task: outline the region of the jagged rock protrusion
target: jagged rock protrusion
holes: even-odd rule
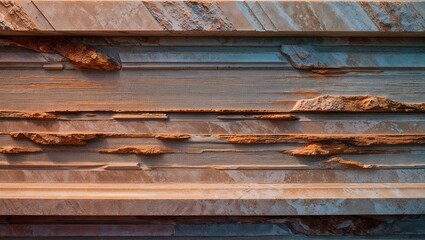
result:
[[[88,141],[99,137],[95,134],[71,133],[11,133],[10,135],[14,138],[27,138],[35,143],[45,145],[86,145]]]
[[[127,154],[132,154],[151,155],[157,155],[165,153],[172,153],[171,149],[159,147],[157,146],[145,146],[141,147],[122,147],[114,149],[107,149],[99,150],[99,153],[108,153]]]
[[[37,52],[44,53],[57,53],[66,58],[72,63],[80,69],[99,70],[109,70],[113,71],[122,69],[121,63],[117,56],[92,46],[79,43],[64,38],[56,37],[8,37],[7,40],[16,45],[25,48],[31,49]]]
[[[376,96],[332,96],[327,95],[309,99],[304,99],[297,102],[291,110],[293,112],[321,112],[319,111],[328,112],[396,112],[420,112],[425,111],[425,103],[418,104],[410,103],[402,103],[384,97]]]
[[[365,164],[358,162],[345,160],[341,158],[337,157],[333,158],[332,158],[324,162],[320,163],[320,166],[324,168],[331,169],[371,169],[376,168],[376,165],[366,164]]]
[[[35,153],[42,152],[42,149],[36,148],[19,147],[7,146],[2,146],[4,147],[0,147],[0,153],[6,154],[10,154],[27,153]]]

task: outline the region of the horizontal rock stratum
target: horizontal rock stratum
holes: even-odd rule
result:
[[[89,0],[72,1],[68,0],[33,0],[31,1],[0,1],[0,34],[14,34],[47,33],[64,32],[70,34],[89,34],[142,35],[164,35],[168,34],[189,35],[204,34],[218,35],[268,35],[324,35],[328,34],[373,36],[380,35],[385,36],[389,34],[406,35],[422,35],[425,30],[425,1],[389,1],[289,1],[285,0],[241,1],[230,0],[212,1],[199,0],[195,1],[166,1],[154,0],[142,1],[126,0],[122,1],[106,0],[93,1]]]

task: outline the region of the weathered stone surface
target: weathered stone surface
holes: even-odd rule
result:
[[[0,215],[93,215],[142,215],[155,216],[224,215],[253,216],[264,215],[272,216],[287,215],[331,215],[376,214],[380,215],[395,214],[425,214],[425,185],[417,183],[357,184],[309,184],[308,186],[295,184],[201,184],[197,183],[187,184],[42,184],[23,184],[1,183],[0,188],[1,197],[0,204]],[[64,205],[77,207],[59,207]]]
[[[68,59],[72,63],[80,69],[101,70],[121,70],[121,64],[120,60],[110,54],[104,52],[92,46],[70,41],[65,38],[60,38],[52,37],[54,38],[31,37],[9,37],[4,39],[20,47],[27,48],[42,53],[50,53],[48,54],[56,53]]]
[[[99,217],[88,216],[80,217],[70,217],[20,216],[10,216],[3,218],[0,226],[0,237],[7,237],[54,237],[59,235],[63,237],[78,237],[82,239],[90,239],[87,237],[120,237],[120,239],[131,239],[135,237],[139,239],[150,239],[154,236],[164,239],[186,239],[190,238],[223,239],[261,239],[259,240],[286,238],[309,239],[313,236],[317,239],[326,239],[326,236],[338,236],[334,238],[355,239],[385,238],[383,239],[412,238],[417,239],[423,237],[424,229],[420,226],[424,224],[424,217],[416,216],[304,216],[278,217],[219,217],[193,216],[177,217],[173,216],[161,217],[143,216]],[[81,224],[84,222],[90,222],[90,224]],[[407,230],[406,234],[401,234]]]
[[[14,31],[72,32],[89,32],[101,34],[107,32],[135,34],[197,34],[201,33],[240,34],[264,33],[285,34],[297,33],[307,35],[322,32],[349,35],[369,35],[375,33],[411,33],[422,34],[425,29],[424,2],[396,1],[389,0],[381,1],[258,1],[158,1],[154,0],[140,1],[108,1],[104,0],[92,1],[83,0],[79,1],[32,0],[30,3],[36,7],[37,11],[28,7],[22,8],[20,1],[2,1],[0,8],[2,14],[1,25],[3,30]],[[48,22],[52,29],[46,29],[45,22]]]
[[[343,236],[395,234],[398,238],[424,235],[423,217],[403,219],[403,215],[425,215],[425,121],[424,116],[425,88],[422,38],[316,38],[152,37],[8,37],[0,40],[0,237],[26,237],[31,234],[39,237],[124,236],[132,237],[147,236],[200,237],[268,239],[272,238],[339,235]],[[18,3],[23,12],[32,11],[27,20],[15,19],[17,23],[32,21],[38,29],[46,29],[47,18],[53,27],[66,27],[61,30],[30,30],[1,33],[54,34],[240,34],[360,34],[420,35],[421,2],[316,2],[224,1],[220,2],[94,1],[27,1]],[[141,224],[128,218],[109,224],[107,215],[116,220],[118,216],[150,216],[153,224]],[[189,216],[220,216],[216,223],[190,222]],[[172,216],[184,216],[189,222],[175,223]],[[264,217],[260,222],[247,220],[248,215]],[[15,216],[29,217],[25,222],[14,221]],[[50,218],[49,223],[38,220],[34,215]],[[62,21],[72,16],[79,16],[75,21]],[[362,217],[349,215],[383,215],[387,216]],[[234,215],[235,224],[226,223]],[[167,216],[156,221],[152,216]],[[90,13],[82,16],[79,9]],[[118,70],[113,72],[89,70]]]

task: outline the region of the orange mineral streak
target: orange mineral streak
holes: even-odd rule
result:
[[[24,148],[20,147],[6,146],[2,146],[4,147],[0,147],[0,153],[7,154],[27,153],[35,153],[42,152],[42,149],[36,148]]]
[[[41,112],[28,112],[10,111],[0,111],[0,118],[7,118],[26,119],[36,119],[51,120],[55,120],[59,118],[55,115],[56,114]]]
[[[356,154],[367,153],[369,152],[364,152],[351,146],[344,144],[323,144],[313,143],[308,145],[303,148],[292,151],[290,153],[295,156],[326,156],[340,154]]]
[[[264,114],[266,115],[262,115],[255,117],[258,119],[270,120],[283,121],[295,121],[299,119],[298,117],[294,115],[284,114]]]
[[[192,136],[188,134],[155,134],[154,137],[161,140],[173,140],[188,139]]]
[[[229,135],[223,134],[214,136],[221,139],[226,139],[229,143],[240,144],[260,144],[264,143],[268,144],[275,143],[286,143],[297,142],[301,143],[305,142],[312,143],[322,142],[333,143],[337,142],[347,144],[354,146],[368,146],[391,145],[402,145],[425,144],[425,135],[369,135],[363,134],[359,135],[329,134],[309,135],[305,134],[273,135]]]

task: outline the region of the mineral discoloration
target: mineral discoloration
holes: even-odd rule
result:
[[[376,96],[334,96],[324,95],[326,96],[321,96],[311,99],[304,99],[297,102],[291,111],[294,112],[316,112],[320,111],[329,112],[421,112],[425,111],[425,103],[416,104],[412,103],[401,103],[384,97]]]
[[[0,153],[6,154],[10,154],[27,153],[35,153],[42,152],[42,149],[36,148],[28,148],[8,146],[2,146],[4,147],[0,147]]]
[[[35,51],[43,53],[57,53],[68,59],[72,63],[80,69],[101,70],[121,70],[121,62],[111,55],[92,46],[74,42],[63,38],[53,37],[49,38],[37,37],[8,37],[7,39],[18,46],[34,50]]]
[[[88,141],[97,138],[97,134],[89,134],[69,133],[10,133],[11,137],[16,138],[27,138],[34,142],[38,144],[47,145],[86,145]]]
[[[372,169],[377,167],[376,165],[366,164],[365,164],[358,162],[345,160],[341,158],[337,157],[335,157],[319,164],[321,168],[322,167],[328,169]]]
[[[52,113],[38,112],[28,112],[10,111],[0,111],[0,118],[8,118],[27,119],[31,119],[50,120],[54,120],[58,119],[58,116]]]
[[[30,31],[37,30],[37,27],[28,15],[19,5],[19,3],[15,1],[0,1],[0,31]]]
[[[327,134],[320,134],[316,135],[302,134],[272,135],[248,135],[250,134],[242,135],[233,135],[224,134],[220,135],[215,135],[216,138],[225,139],[230,143],[239,144],[257,144],[286,143],[297,142],[304,143],[302,142],[315,143],[322,142],[329,143],[333,143],[337,142],[361,147],[366,146],[398,145],[416,145],[425,144],[425,135],[371,135],[361,134],[357,135]]]
[[[155,134],[154,137],[161,140],[178,140],[189,139],[190,137],[190,135],[188,134]]]
[[[172,151],[171,149],[155,146],[144,146],[140,147],[122,147],[114,149],[107,149],[99,150],[99,153],[108,153],[127,154],[132,154],[151,155],[157,155],[165,153],[171,153]]]
[[[298,117],[294,115],[284,114],[265,114],[263,115],[257,116],[254,118],[259,119],[269,120],[278,121],[295,121],[300,119]]]

